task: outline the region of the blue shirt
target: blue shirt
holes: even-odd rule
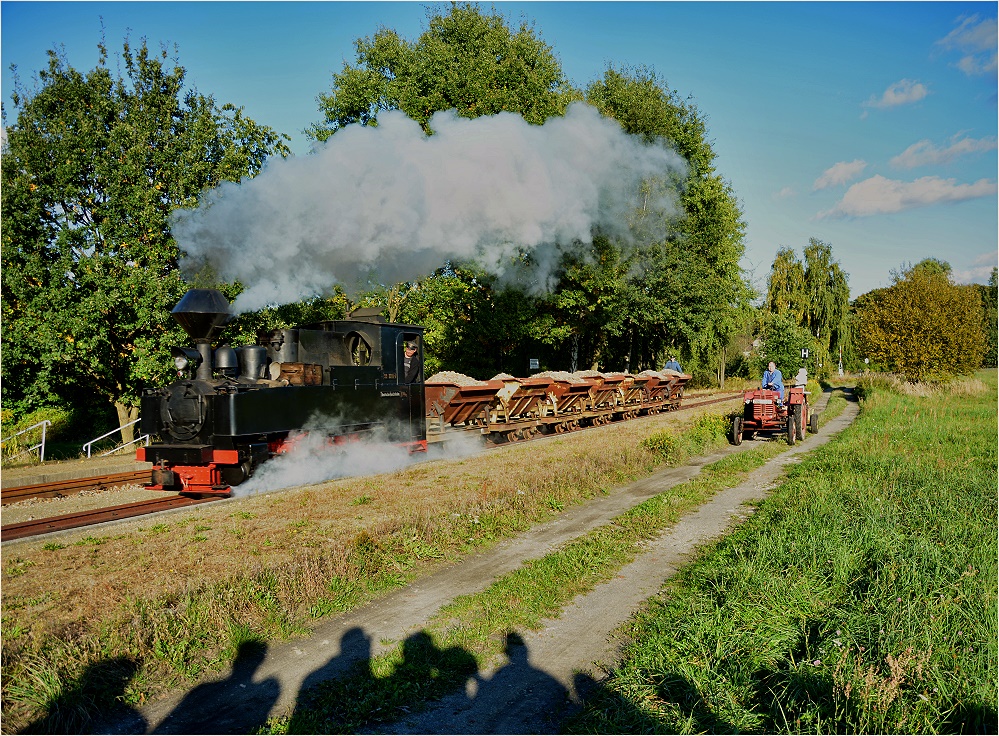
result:
[[[677,360],[671,359],[664,365],[664,370],[673,370],[677,372],[682,373],[683,371],[681,366]]]
[[[783,377],[779,369],[775,369],[773,372],[766,370],[764,371],[762,381],[762,388],[775,390],[780,392],[782,399],[784,395],[784,390]]]

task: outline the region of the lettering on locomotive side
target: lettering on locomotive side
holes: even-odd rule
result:
[[[380,397],[398,397],[402,396],[401,392],[396,391],[394,392],[380,392]]]

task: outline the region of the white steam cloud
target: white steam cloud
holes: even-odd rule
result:
[[[328,293],[337,282],[350,288],[371,278],[390,283],[418,278],[451,260],[473,260],[500,274],[519,252],[529,252],[539,264],[551,264],[557,249],[590,242],[595,229],[628,243],[636,208],[653,213],[654,235],[666,236],[668,216],[676,212],[672,187],[658,187],[655,198],[639,193],[645,180],[681,179],[687,170],[683,158],[663,144],[647,144],[584,103],[574,103],[563,116],[536,127],[511,112],[473,119],[460,118],[454,111],[438,112],[429,123],[435,135],[427,136],[416,122],[395,111],[380,115],[378,128],[355,125],[343,128],[311,156],[272,160],[255,179],[222,185],[208,195],[200,209],[178,212],[172,230],[186,258],[183,266],[189,273],[209,263],[221,278],[241,281],[246,288],[232,307],[236,313]]]
[[[410,453],[408,449],[385,439],[386,428],[363,440],[337,444],[330,443],[328,429],[338,425],[338,420],[325,420],[321,417],[315,417],[308,423],[309,429],[292,435],[289,439],[290,448],[288,452],[275,456],[261,465],[248,480],[233,489],[235,497],[244,497],[260,493],[326,482],[334,479],[375,475],[398,471],[416,463],[431,460],[447,460],[464,458],[483,452],[484,446],[481,436],[464,433],[457,433],[445,441],[430,445],[426,453]]]

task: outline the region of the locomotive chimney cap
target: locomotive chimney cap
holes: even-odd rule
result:
[[[229,302],[221,292],[215,289],[191,289],[182,298],[171,312],[174,318],[193,339],[210,341],[233,317],[229,310]]]

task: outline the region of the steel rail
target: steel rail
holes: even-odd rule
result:
[[[10,524],[0,527],[0,540],[6,541],[24,538],[54,532],[69,530],[106,522],[126,519],[162,511],[214,501],[216,497],[169,496],[162,498],[52,517]]]
[[[117,486],[148,483],[151,478],[151,471],[147,469],[73,479],[0,489],[0,504],[4,505],[33,498],[58,498],[90,490],[101,490]]]

